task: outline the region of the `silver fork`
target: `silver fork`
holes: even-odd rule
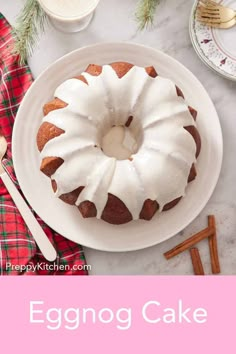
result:
[[[28,227],[38,246],[45,258],[50,261],[54,261],[56,259],[57,255],[56,251],[36,219],[30,209],[21,195],[17,189],[9,176],[4,169],[2,164],[2,160],[6,152],[7,148],[7,142],[3,135],[2,136],[0,130],[0,177],[8,190],[13,200],[25,222]]]

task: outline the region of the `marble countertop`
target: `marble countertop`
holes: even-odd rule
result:
[[[46,32],[41,38],[33,56],[29,61],[34,77],[38,76],[49,64],[70,51],[83,46],[100,42],[115,41],[128,41],[147,45],[163,51],[177,59],[196,75],[208,92],[216,107],[220,118],[224,141],[224,154],[222,170],[217,186],[207,205],[197,218],[182,232],[169,240],[153,247],[139,251],[124,253],[109,253],[86,248],[85,252],[88,264],[92,266],[90,274],[97,275],[189,275],[193,274],[192,266],[189,253],[185,252],[167,262],[163,256],[163,253],[206,226],[207,215],[212,214],[216,215],[218,234],[218,243],[222,274],[228,275],[236,273],[236,202],[234,198],[236,194],[236,171],[235,167],[236,145],[236,89],[236,83],[227,80],[219,76],[205,66],[197,56],[191,44],[188,28],[190,12],[194,1],[186,0],[162,0],[157,12],[154,28],[141,32],[137,31],[137,27],[134,18],[134,10],[137,0],[101,0],[91,24],[83,32],[72,34],[65,34],[58,31],[48,24]],[[23,0],[6,1],[0,0],[0,10],[11,24],[15,23],[16,15],[24,4]],[[206,274],[211,274],[208,246],[206,240],[198,244]]]

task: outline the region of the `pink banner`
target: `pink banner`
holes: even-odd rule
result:
[[[6,353],[30,353],[39,354],[52,352],[65,353],[69,351],[76,352],[112,354],[121,353],[179,353],[183,354],[212,353],[235,353],[236,283],[236,277],[140,277],[4,277],[0,278],[1,294],[0,312],[1,316],[1,352]]]

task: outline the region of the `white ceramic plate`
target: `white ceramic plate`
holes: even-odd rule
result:
[[[27,93],[18,112],[14,127],[13,138],[13,155],[16,174],[22,190],[32,207],[48,225],[67,238],[83,245],[100,250],[111,251],[130,251],[148,247],[168,239],[186,227],[201,211],[209,199],[216,185],[220,172],[222,160],[222,134],[217,114],[213,104],[204,88],[191,72],[174,59],[159,51],[139,45],[124,43],[106,43],[83,48],[75,51],[58,60],[39,76]],[[189,104],[198,110],[198,125],[202,140],[202,150],[197,164],[198,176],[196,180],[188,186],[186,197],[174,208],[167,212],[158,214],[150,221],[135,221],[119,226],[111,225],[95,218],[89,219],[83,219],[77,209],[64,203],[55,197],[51,189],[50,182],[39,170],[40,160],[35,141],[37,132],[42,120],[42,105],[52,98],[54,90],[61,82],[82,72],[89,63],[104,64],[120,60],[127,61],[142,66],[154,66],[160,75],[171,78],[183,91]]]
[[[196,1],[193,7],[190,19],[190,35],[195,51],[206,65],[221,75],[229,79],[236,81],[236,26],[226,30],[211,28],[201,23],[196,20],[196,9],[198,1]],[[236,10],[236,0],[217,0],[217,2],[232,8]]]

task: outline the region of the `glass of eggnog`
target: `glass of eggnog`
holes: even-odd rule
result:
[[[38,0],[39,3],[48,16],[54,27],[61,31],[66,32],[77,32],[82,30],[86,28],[90,22],[93,16],[95,10],[100,0]]]

